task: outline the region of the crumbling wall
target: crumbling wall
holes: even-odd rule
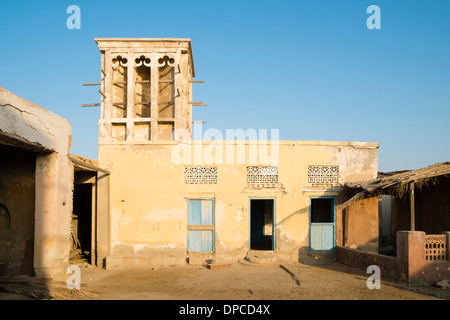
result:
[[[68,121],[35,104],[28,101],[0,87],[0,145],[8,145],[34,152],[36,156],[34,175],[34,230],[33,267],[36,275],[42,277],[53,277],[58,274],[64,274],[68,263],[70,244],[70,222],[72,207],[73,166],[68,157],[71,140],[71,127]],[[15,190],[10,197],[19,195],[20,191]],[[26,180],[15,175],[19,183]],[[29,237],[24,233],[19,236]]]

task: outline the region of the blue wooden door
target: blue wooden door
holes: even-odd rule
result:
[[[330,251],[335,249],[335,198],[323,197],[321,198],[315,198],[311,199],[310,210],[310,250],[315,251]]]
[[[214,248],[214,219],[213,200],[207,199],[197,199],[193,200],[188,200],[188,228],[187,235],[188,233],[187,243],[189,252],[212,252]]]
[[[333,250],[335,246],[334,243],[334,234],[335,234],[334,230],[335,228],[334,223],[311,223],[310,230],[310,246],[311,250],[316,251],[328,251]]]

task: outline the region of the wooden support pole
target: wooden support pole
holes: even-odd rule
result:
[[[414,182],[410,182],[410,222],[411,226],[410,229],[411,231],[415,231],[415,189]]]

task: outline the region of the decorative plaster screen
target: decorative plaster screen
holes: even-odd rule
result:
[[[339,166],[316,165],[318,166],[308,166],[308,183],[317,184],[328,184],[339,183]]]
[[[443,235],[426,235],[425,238],[425,255],[426,261],[444,261],[447,259],[446,254],[446,236],[445,234]]]
[[[184,178],[186,184],[217,184],[217,167],[185,167],[184,172]]]
[[[274,184],[278,183],[278,166],[247,166],[247,183],[254,184]]]

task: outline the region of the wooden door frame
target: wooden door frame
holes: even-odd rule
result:
[[[326,252],[335,251],[336,247],[336,196],[310,196],[309,201],[309,249],[310,251],[319,252]],[[328,250],[316,250],[311,247],[311,239],[312,211],[311,213],[312,205],[312,200],[315,199],[333,199],[333,248]]]
[[[276,237],[275,233],[276,229],[276,222],[275,224],[276,218],[276,197],[249,197],[248,204],[248,217],[249,225],[248,223],[249,232],[248,249],[251,250],[251,229],[252,224],[251,223],[251,201],[254,200],[272,200],[273,202],[272,223],[272,249],[270,250],[264,250],[267,251],[275,251],[276,249]]]
[[[186,226],[186,248],[188,253],[191,253],[196,251],[189,251],[189,239],[188,232],[197,230],[200,231],[211,231],[213,232],[212,243],[212,251],[210,252],[202,252],[205,253],[214,253],[215,251],[215,198],[213,197],[195,197],[191,198],[186,198],[187,213]],[[212,202],[212,219],[213,224],[211,225],[190,225],[188,224],[189,214],[189,201],[191,201],[192,200],[211,200]]]

